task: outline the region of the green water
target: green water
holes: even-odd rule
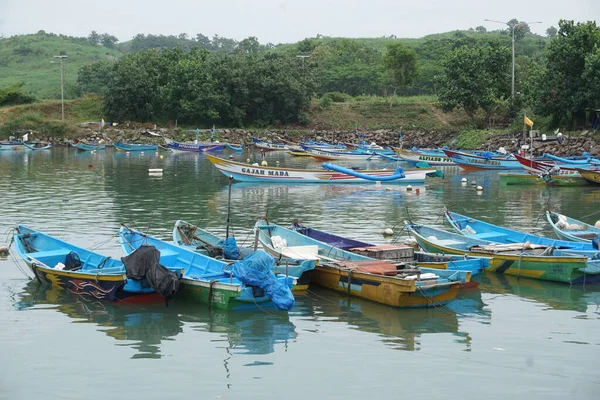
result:
[[[27,278],[10,257],[0,259],[0,399],[66,398],[151,399],[363,399],[367,398],[530,399],[596,399],[600,390],[600,285],[577,287],[489,274],[482,277],[481,288],[467,291],[446,307],[427,310],[400,310],[314,288],[298,299],[292,312],[225,312],[175,301],[166,308],[161,304],[128,305],[94,302],[47,288]],[[72,149],[58,148],[48,151],[20,154],[0,153],[1,242],[10,240],[7,231],[18,222],[114,257],[121,256],[116,233],[121,222],[169,240],[174,221],[180,218],[223,233],[227,207],[227,178],[211,166],[204,156],[195,154],[126,154],[113,152],[77,153]],[[377,243],[388,242],[380,233],[387,227],[399,232],[403,219],[443,226],[440,210],[444,205],[456,211],[515,228],[553,236],[541,213],[548,207],[591,223],[599,219],[600,188],[499,187],[496,172],[467,173],[456,168],[445,168],[446,180],[430,180],[416,194],[396,185],[312,186],[237,184],[232,185],[232,225],[239,242],[251,242],[250,228],[257,217],[267,215],[271,221],[287,226],[295,217],[314,227]],[[269,165],[319,166],[313,161],[268,153]],[[481,194],[460,182],[464,176],[485,188]],[[148,168],[164,168],[162,177],[148,176]],[[369,166],[393,168],[395,164],[379,162]],[[245,153],[236,159],[255,158]]]

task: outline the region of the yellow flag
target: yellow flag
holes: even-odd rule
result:
[[[530,120],[525,114],[524,119],[524,124],[528,125],[528,126],[532,127],[534,123],[532,122],[534,121]]]

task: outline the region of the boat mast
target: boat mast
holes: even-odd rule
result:
[[[232,185],[233,177],[231,174],[229,177],[228,199],[227,213],[226,228],[226,240],[229,236],[230,217],[231,203],[231,189]]]

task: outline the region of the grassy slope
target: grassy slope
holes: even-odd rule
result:
[[[87,63],[108,58],[117,58],[122,54],[118,51],[99,46],[91,46],[87,40],[49,34],[39,34],[23,35],[0,39],[0,87],[10,86],[24,81],[24,88],[43,99],[60,98],[60,68],[58,64],[52,64],[53,56],[58,55],[63,51],[69,58],[64,61],[65,95],[68,99],[75,97],[75,92],[77,73],[80,67]]]

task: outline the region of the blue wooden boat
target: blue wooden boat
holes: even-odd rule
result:
[[[591,243],[595,239],[600,239],[600,229],[594,226],[552,211],[546,211],[546,218],[559,238],[569,241]]]
[[[230,259],[239,260],[244,258],[254,252],[254,249],[247,247],[234,245],[234,251],[226,251],[225,247],[228,246],[225,239],[194,225],[181,220],[175,222],[172,235],[173,237],[173,242],[179,246],[206,256],[221,259]],[[293,287],[295,291],[307,290],[309,286],[311,274],[315,267],[315,260],[310,260],[298,259],[286,257],[287,258],[277,258],[275,263],[274,270],[275,274],[281,274],[293,276],[297,279],[296,285]],[[233,255],[225,254],[228,252],[234,253]]]
[[[470,281],[471,273],[464,271],[450,271],[421,268],[399,269],[395,264],[385,261],[377,260],[343,250],[274,224],[260,219],[255,226],[256,234],[264,249],[275,257],[289,257],[319,260],[312,277],[314,282],[322,286],[354,296],[397,307],[425,307],[437,305],[455,299],[460,283]]]
[[[583,168],[588,167],[592,164],[600,164],[600,159],[592,157],[588,155],[572,157],[559,157],[548,153],[544,153],[542,157],[552,160],[558,163],[563,164],[569,165],[573,164],[572,167],[576,166],[583,167]]]
[[[444,210],[445,217],[452,227],[459,233],[465,236],[478,239],[488,240],[497,243],[508,244],[528,242],[532,244],[546,246],[552,246],[559,249],[566,249],[586,251],[598,251],[591,243],[576,242],[552,239],[516,231],[488,223],[460,214]]]
[[[288,146],[281,142],[280,143],[262,140],[254,137],[252,137],[252,141],[255,146],[260,150],[264,152],[279,151],[283,151],[287,152],[291,150]]]
[[[116,150],[130,152],[135,151],[154,152],[158,150],[158,146],[150,144],[131,144],[118,142],[114,142],[113,145]]]
[[[447,149],[443,149],[444,153],[456,164],[462,168],[468,170],[519,170],[524,169],[522,165],[516,158],[511,155],[495,156],[490,152],[485,152],[481,154],[475,154],[455,151]]]
[[[234,145],[227,142],[225,142],[224,145],[227,149],[229,149],[233,151],[242,151],[243,149],[243,145]]]
[[[445,231],[408,222],[406,227],[425,251],[433,253],[467,255],[491,258],[489,271],[522,277],[573,284],[574,283],[583,284],[587,283],[600,282],[600,258],[596,258],[599,252],[588,251],[559,250],[555,247],[528,243],[530,242],[501,244],[485,240],[468,237],[455,233]]]
[[[206,152],[213,151],[222,150],[224,146],[223,143],[217,142],[207,142],[185,143],[177,142],[171,139],[165,138],[166,143],[168,148],[174,151],[189,152]]]
[[[291,229],[313,239],[327,244],[333,247],[352,252],[362,254],[369,254],[373,258],[384,259],[405,262],[403,263],[429,268],[468,271],[474,276],[482,272],[484,269],[489,268],[489,259],[484,257],[476,257],[452,255],[444,255],[421,252],[414,252],[412,248],[408,246],[398,245],[377,245],[344,237],[302,225],[296,219],[292,224]],[[474,284],[462,286],[478,286],[477,281]]]
[[[32,270],[37,279],[41,282],[48,283],[77,294],[88,296],[93,299],[108,300],[130,300],[131,296],[146,295],[157,295],[147,279],[136,280],[127,278],[128,272],[121,260],[112,258],[71,244],[49,235],[19,224],[14,231],[13,238],[17,252]],[[180,268],[170,269],[179,278],[182,272]]]
[[[103,150],[107,147],[105,143],[95,142],[87,142],[79,141],[73,144],[77,151],[86,151]]]
[[[173,243],[169,243],[124,226],[121,226],[119,234],[122,250],[128,255],[143,244],[151,244],[160,251],[160,261],[162,265],[184,269],[181,281],[182,294],[192,300],[207,304],[211,307],[232,310],[254,309],[259,306],[274,305],[279,308],[290,309],[294,301],[290,291],[296,281],[291,277],[283,275],[274,275],[270,266],[260,265],[253,265],[253,271],[261,272],[262,277],[261,284],[266,283],[270,285],[261,287],[254,283],[248,283],[248,276],[237,272],[241,266],[268,255],[261,251],[257,251],[245,259],[232,264],[183,248]],[[268,297],[270,292],[273,297]]]

